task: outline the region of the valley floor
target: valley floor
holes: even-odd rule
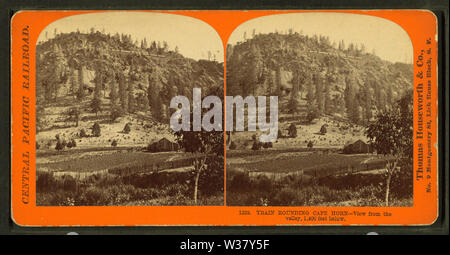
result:
[[[165,152],[153,153],[141,151],[137,148],[132,149],[126,148],[103,149],[101,147],[97,148],[58,151],[38,150],[36,184],[37,188],[36,197],[37,206],[59,206],[138,205],[194,205],[193,190],[194,176],[190,154],[182,152]],[[223,205],[223,191],[216,194],[200,194],[198,205]]]

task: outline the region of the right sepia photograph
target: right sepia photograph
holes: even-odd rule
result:
[[[226,109],[227,120],[226,143],[226,206],[307,206],[342,207],[348,206],[377,207],[413,207],[413,46],[407,33],[395,22],[366,14],[330,13],[297,13],[270,15],[247,21],[235,29],[228,40],[226,50]],[[244,131],[239,131],[239,117],[243,117]],[[237,127],[228,128],[229,120]],[[271,129],[261,128],[268,122]],[[269,132],[277,135],[267,138]]]

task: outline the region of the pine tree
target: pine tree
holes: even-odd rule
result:
[[[96,72],[96,76],[94,80],[95,81],[94,96],[94,97],[99,99],[101,97],[101,93],[103,81],[103,73],[101,69],[97,69]]]
[[[208,61],[211,61],[212,54],[210,50],[209,49],[207,53],[208,57]]]
[[[364,88],[363,94],[364,100],[364,118],[365,122],[369,122],[372,117],[372,113],[373,97],[373,93],[371,89],[372,80],[368,80],[367,82],[366,80],[366,85]]]
[[[275,84],[276,90],[275,94],[280,97],[282,94],[282,84],[281,79],[282,67],[280,66],[276,69],[275,80]]]
[[[366,48],[364,44],[362,43],[361,42],[360,49],[361,54],[367,53],[366,52]]]
[[[333,109],[332,101],[331,99],[330,92],[330,88],[331,84],[330,83],[326,83],[324,87],[325,87],[324,94],[324,110],[326,114],[331,114]]]
[[[127,124],[124,126],[123,132],[127,134],[131,132],[131,128],[129,123],[125,123]]]
[[[294,116],[297,111],[299,106],[298,95],[300,89],[299,89],[301,81],[300,74],[301,76],[299,69],[296,69],[293,73],[293,77],[291,82],[292,84],[292,89],[290,97],[289,106],[288,105],[289,110],[292,114]]]
[[[55,101],[57,97],[58,87],[62,80],[64,73],[64,66],[63,62],[64,58],[64,55],[61,48],[58,44],[54,44],[53,49],[54,57],[54,62],[52,63],[52,67],[50,71],[51,73],[48,79],[47,80],[46,95],[47,95],[46,99],[49,100]]]
[[[144,38],[141,42],[141,48],[143,49],[147,49],[148,47],[146,38],[144,36]]]
[[[82,100],[83,99],[85,95],[84,88],[84,75],[85,67],[82,65],[80,65],[78,71],[78,83],[79,87],[78,89],[77,96],[78,100]]]
[[[149,101],[147,96],[142,95],[141,99],[142,101],[140,109],[142,111],[147,111],[149,108]]]
[[[151,113],[153,117],[156,121],[161,121],[163,116],[162,115],[162,101],[160,97],[158,96],[152,99],[153,102],[151,110]]]
[[[148,82],[149,84],[147,93],[148,95],[148,99],[151,113],[154,118],[159,121],[161,120],[161,107],[162,101],[160,96],[161,86],[159,78],[157,75],[156,71],[153,71],[148,77]]]
[[[316,72],[315,77],[315,81],[316,91],[315,95],[316,97],[317,107],[320,115],[321,114],[324,112],[324,104],[323,85],[323,77],[321,73],[317,72]]]
[[[309,78],[306,84],[307,90],[306,101],[307,99],[308,105],[313,105],[314,103],[314,98],[315,98],[313,86],[314,80],[315,79],[314,76],[316,75],[310,73],[307,73],[307,75]]]
[[[98,112],[101,111],[101,100],[98,96],[97,98],[94,94],[94,98],[92,100],[90,105],[92,112],[96,113],[97,116],[98,114]]]
[[[294,123],[290,123],[292,124],[290,125],[288,131],[288,135],[292,138],[296,138],[297,136],[297,129]]]
[[[121,108],[117,106],[113,106],[111,107],[111,111],[110,115],[111,121],[115,121],[118,118],[123,115],[123,112]]]
[[[117,91],[117,76],[115,72],[113,70],[111,75],[110,90],[110,96],[111,108],[115,107],[117,104],[117,96],[118,98]]]
[[[382,108],[381,99],[382,95],[381,94],[381,89],[379,84],[375,82],[374,83],[374,98],[375,104],[377,109],[381,109]]]
[[[386,99],[387,107],[390,107],[393,103],[394,99],[392,87],[388,85],[388,86],[384,87],[386,88]]]
[[[94,137],[98,137],[101,136],[101,129],[99,123],[95,122],[92,128],[92,134]]]
[[[265,68],[264,78],[265,90],[266,95],[271,95],[273,90],[274,85],[272,72],[269,68]]]
[[[77,79],[78,79],[76,70],[72,68],[70,68],[70,92],[74,95],[75,95],[79,87]]]
[[[380,88],[380,85],[378,88],[379,92],[378,93],[378,109],[382,111],[383,111],[387,109],[387,97],[386,93],[384,89]]]
[[[118,75],[119,81],[119,94],[120,104],[122,108],[123,111],[126,112],[128,111],[128,97],[127,88],[126,79],[123,73],[121,72],[120,71]]]
[[[352,43],[350,43],[348,47],[347,52],[350,54],[354,54],[355,52],[355,45]]]
[[[134,82],[130,81],[128,83],[128,112],[130,113],[134,113],[136,109],[136,101],[133,94],[134,88],[133,83]]]
[[[332,99],[331,95],[331,91],[332,89],[335,85],[335,81],[334,72],[331,70],[334,70],[334,65],[330,62],[328,63],[329,67],[328,67],[325,79],[326,83],[325,82],[324,93],[324,110],[326,114],[330,114],[334,111],[336,110],[336,103],[335,105],[336,98]]]
[[[357,102],[356,106],[357,105],[354,109],[353,118],[353,122],[359,124],[361,123],[363,116],[363,110],[364,112],[363,106],[362,108],[358,102]]]
[[[251,94],[253,95],[257,94],[255,92],[257,88],[260,75],[261,71],[262,71],[263,63],[261,53],[258,47],[254,44],[251,47],[251,56],[247,78],[247,82],[246,91],[245,95]]]
[[[116,32],[116,33],[113,37],[114,40],[119,41],[120,41],[120,36],[118,32]]]
[[[350,120],[354,119],[354,112],[356,107],[356,97],[354,87],[354,82],[352,78],[351,77],[347,77],[346,80],[346,87],[344,92],[345,98],[345,104],[347,112],[347,115]]]
[[[67,113],[68,117],[67,120],[70,121],[75,122],[75,126],[78,127],[79,123],[80,113],[79,109],[76,107],[71,107]]]
[[[168,108],[169,109],[165,103],[161,103],[160,112],[158,115],[160,123],[161,122],[166,123],[169,118],[168,112]]]

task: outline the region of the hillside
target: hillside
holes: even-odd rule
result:
[[[173,139],[167,123],[171,115],[170,100],[174,95],[183,95],[192,98],[192,88],[197,87],[209,92],[214,87],[223,86],[223,64],[216,61],[187,59],[176,50],[170,51],[166,42],[133,42],[130,35],[113,35],[97,32],[87,33],[74,32],[59,34],[54,38],[39,44],[36,51],[37,142],[44,148],[53,149],[57,134],[66,141],[75,139],[78,146],[87,147],[110,146],[115,139],[119,146],[128,146],[145,145],[152,141],[165,137]],[[101,136],[94,136],[91,131],[94,123],[99,123],[101,130]],[[131,132],[122,132],[126,123],[131,127]],[[87,135],[80,135],[82,128]]]
[[[397,100],[412,89],[413,85],[412,65],[401,63],[392,63],[381,59],[377,56],[366,52],[364,45],[357,45],[350,43],[347,47],[344,42],[332,43],[327,36],[308,36],[295,33],[284,34],[276,33],[269,34],[257,34],[252,38],[236,44],[227,46],[227,95],[275,95],[279,96],[280,115],[287,114],[297,115],[301,118],[307,118],[308,112],[313,112],[319,116],[328,115],[346,119],[355,124],[365,125],[379,111],[388,109]]]

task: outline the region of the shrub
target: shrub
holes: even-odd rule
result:
[[[306,116],[306,120],[309,124],[310,123],[315,119],[318,118],[320,114],[319,113],[318,109],[314,108],[313,108],[309,110]]]
[[[283,138],[283,135],[281,129],[279,129],[278,132],[277,138]]]
[[[273,146],[272,142],[265,142],[267,143],[263,143],[263,148],[267,149],[268,148],[272,148]]]
[[[135,201],[140,200],[150,200],[155,198],[158,197],[159,190],[153,188],[149,188],[145,189],[137,188],[137,192],[135,192],[131,198],[131,199]]]
[[[43,203],[47,205],[60,206],[71,206],[75,205],[75,200],[74,202],[73,194],[66,192],[61,191],[61,192],[50,194],[48,194],[47,199],[48,200]]]
[[[261,175],[257,177],[256,184],[255,184],[257,189],[260,191],[269,193],[272,192],[273,186],[272,181],[265,175]]]
[[[50,172],[37,172],[37,176],[36,185],[37,192],[46,192],[54,190],[56,185],[56,181],[52,173]]]
[[[94,96],[93,100],[92,100],[90,105],[91,109],[92,112],[97,114],[100,110],[101,112],[101,100],[97,97]]]
[[[230,189],[234,191],[242,191],[251,190],[252,186],[252,182],[248,174],[249,173],[242,172],[238,172],[234,174],[230,181]]]
[[[121,176],[114,175],[108,174],[97,174],[99,175],[95,177],[95,181],[96,180],[94,184],[99,187],[104,188],[108,187],[109,186],[118,186],[124,184],[123,179]]]
[[[87,137],[87,134],[85,130],[83,129],[81,129],[79,135],[81,137]]]
[[[117,144],[117,140],[114,139],[111,144],[111,146],[116,147],[118,143]]]
[[[64,143],[62,142],[59,140],[58,140],[55,146],[55,149],[59,151],[64,149],[66,144],[62,144]]]
[[[257,141],[254,141],[252,146],[252,150],[260,150],[261,146],[261,143]]]
[[[118,118],[123,115],[123,113],[122,109],[118,107],[114,107],[111,111],[111,115],[110,116],[112,121],[114,121]]]
[[[283,188],[274,196],[271,205],[285,205],[298,204],[297,201],[297,190],[290,188]]]
[[[229,149],[231,150],[235,150],[237,147],[236,143],[233,141],[230,143]]]
[[[99,123],[96,122],[96,124],[95,122],[92,128],[92,135],[95,137],[99,137],[101,134],[101,129]]]
[[[107,204],[108,200],[108,195],[109,195],[107,190],[96,187],[91,186],[86,189],[83,194],[85,201],[84,201],[86,205],[103,205]]]
[[[289,135],[292,139],[293,138],[297,137],[297,131],[296,127],[294,123],[292,123],[289,127]]]
[[[131,130],[129,123],[127,123],[124,127],[123,132],[127,134],[128,134]]]
[[[77,188],[77,182],[75,178],[70,175],[64,175],[60,178],[62,179],[62,183],[64,191],[75,192],[76,192]]]

